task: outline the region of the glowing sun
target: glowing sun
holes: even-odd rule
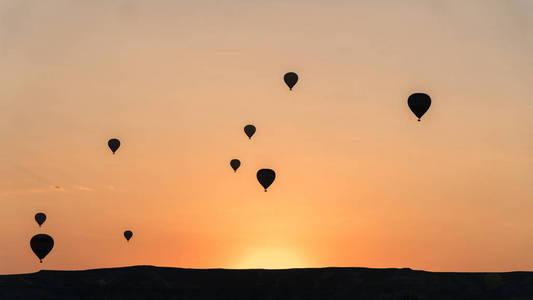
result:
[[[271,269],[301,268],[307,267],[302,257],[296,253],[287,249],[273,248],[269,248],[267,249],[264,248],[252,251],[248,254],[243,256],[242,260],[237,264],[237,268],[244,269],[258,268]]]

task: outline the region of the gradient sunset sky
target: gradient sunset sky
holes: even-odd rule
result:
[[[42,269],[83,269],[143,264],[180,267],[269,268],[342,266],[405,267],[435,271],[500,271],[533,270],[533,2],[528,0],[338,1],[315,0],[91,1],[0,1],[0,274],[32,272]],[[38,233],[49,233],[55,240],[54,248],[41,265],[29,247],[29,238]],[[414,92],[427,92],[434,101],[420,123],[407,107],[407,97]],[[259,168],[273,168],[278,175],[266,194],[254,176]],[[283,82],[283,73],[296,71],[301,79],[291,93]],[[114,156],[107,147],[107,139],[117,137],[123,144]],[[257,134],[249,141],[241,128],[250,123],[257,127]],[[49,218],[40,229],[33,218],[36,212],[44,211]],[[243,163],[236,175],[228,164],[235,157]],[[128,244],[121,233],[128,228],[135,234]]]

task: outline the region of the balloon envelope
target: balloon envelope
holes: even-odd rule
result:
[[[233,159],[230,161],[230,165],[234,171],[235,173],[238,168],[239,168],[241,163],[240,162],[238,159]]]
[[[115,138],[113,138],[108,141],[108,146],[111,150],[114,155],[116,151],[117,151],[121,144],[119,140]]]
[[[248,136],[250,140],[251,138],[255,133],[256,131],[256,127],[253,125],[249,124],[244,127],[244,131],[247,136]]]
[[[268,187],[274,182],[276,175],[274,171],[270,169],[260,169],[257,173],[257,178],[260,184],[262,185],[266,192]]]
[[[431,104],[431,99],[427,94],[423,93],[416,93],[411,95],[410,95],[408,99],[408,104],[412,112],[418,117],[418,121],[420,121],[420,118],[426,113],[429,108]]]
[[[124,236],[128,242],[130,240],[133,234],[132,231],[128,230],[127,230],[125,231],[124,232]]]
[[[54,245],[54,240],[49,235],[45,234],[38,234],[34,236],[31,238],[30,243],[31,248],[42,264],[42,259],[47,256],[47,255],[52,249]]]
[[[287,85],[290,89],[291,91],[293,87],[294,87],[298,80],[298,76],[296,73],[292,72],[289,72],[284,75],[284,80]]]
[[[46,220],[46,215],[44,213],[40,212],[36,214],[35,217],[34,217],[39,226],[40,227]]]

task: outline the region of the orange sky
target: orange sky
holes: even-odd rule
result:
[[[143,264],[184,267],[266,268],[340,266],[407,267],[437,271],[501,271],[533,269],[533,185],[532,150],[533,6],[530,1],[243,1],[0,1],[0,191],[0,274],[52,269],[81,269]],[[54,248],[41,265],[29,248],[29,239],[36,233],[48,233],[56,240]],[[432,95],[433,105],[419,124],[406,105],[408,95],[422,91]],[[254,176],[259,168],[273,168],[278,178],[265,194]],[[301,75],[293,93],[283,84],[282,75],[291,70]],[[107,138],[118,137],[124,143],[114,157],[107,148]],[[241,128],[250,122],[257,126],[257,134],[249,142]],[[37,211],[47,212],[48,219],[41,229],[32,218]],[[232,158],[239,158],[243,164],[235,175],[228,164]],[[128,228],[135,234],[128,245],[121,234]]]

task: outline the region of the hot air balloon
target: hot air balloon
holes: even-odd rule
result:
[[[39,226],[40,228],[41,226],[46,220],[46,215],[44,213],[40,212],[38,213],[37,213],[34,217]]]
[[[298,76],[296,73],[292,72],[289,72],[284,75],[284,80],[287,85],[290,89],[291,91],[293,87],[294,87],[298,80]]]
[[[42,264],[42,261],[52,249],[54,245],[54,240],[49,235],[45,234],[38,234],[34,236],[31,238],[30,243],[31,248]]]
[[[108,145],[114,155],[116,151],[117,151],[121,144],[119,140],[115,138],[113,138],[108,141]]]
[[[256,131],[256,127],[253,125],[249,124],[244,127],[244,131],[247,136],[248,136],[250,140],[251,138],[255,133]]]
[[[274,182],[276,175],[274,171],[270,169],[260,169],[257,173],[257,178],[259,182],[263,187],[265,190],[265,192],[267,192],[267,188]]]
[[[131,238],[133,234],[132,231],[128,230],[124,231],[124,236],[128,242],[129,242],[129,241]]]
[[[232,159],[230,162],[230,165],[234,171],[235,172],[236,172],[238,168],[239,168],[241,163],[240,164],[240,160],[236,159]]]
[[[426,112],[429,108],[431,104],[431,99],[427,94],[423,93],[415,93],[411,95],[410,95],[408,99],[408,104],[412,112],[418,117],[418,121],[420,121],[420,119]]]

